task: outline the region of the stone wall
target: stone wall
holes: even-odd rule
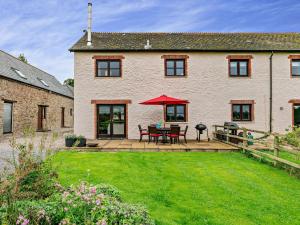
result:
[[[32,127],[33,129],[37,129],[38,117],[38,105],[43,105],[48,106],[47,108],[46,119],[45,124],[47,124],[47,128],[53,131],[61,131],[61,108],[64,107],[65,109],[65,127],[73,127],[73,117],[74,113],[70,114],[70,110],[73,109],[73,99],[44,90],[27,85],[21,83],[0,78],[0,138],[3,134],[3,109],[4,101],[9,101],[13,102],[13,133],[20,136],[26,127]]]

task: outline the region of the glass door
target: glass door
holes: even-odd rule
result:
[[[294,126],[299,127],[300,125],[300,105],[294,105],[293,108],[293,116],[294,120],[293,122]]]
[[[8,102],[4,102],[4,118],[3,123],[4,121],[3,128],[3,133],[11,133],[12,131],[12,117],[13,107],[13,103]]]
[[[98,116],[97,120],[98,128],[97,130],[98,134],[98,138],[124,138],[126,135],[126,120],[125,109],[126,105],[98,105]]]

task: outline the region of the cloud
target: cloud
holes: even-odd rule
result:
[[[154,31],[168,32],[185,31],[216,31],[220,32],[247,31],[299,31],[300,27],[299,16],[300,2],[296,0],[276,0],[272,1],[264,0],[234,0],[230,1],[214,0],[169,0],[93,0],[93,31]],[[0,48],[17,56],[20,53],[24,53],[30,63],[54,75],[61,81],[73,75],[73,55],[67,50],[83,35],[82,30],[86,29],[87,19],[87,1],[69,0],[50,0],[46,1],[34,0],[23,1],[19,0],[0,0]]]

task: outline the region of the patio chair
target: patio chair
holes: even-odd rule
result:
[[[152,126],[148,126],[148,130],[149,136],[148,143],[150,143],[150,142],[153,138],[157,145],[159,137],[163,135],[161,134],[157,131],[157,128]]]
[[[141,142],[143,137],[144,136],[148,136],[149,135],[149,131],[148,133],[147,129],[142,129],[141,125],[140,124],[138,125],[140,136],[139,142]]]
[[[166,135],[170,138],[171,144],[173,144],[173,139],[175,144],[175,142],[179,143],[179,141],[180,127],[178,126],[172,126],[170,130],[170,133]]]
[[[187,134],[188,126],[187,124],[184,130],[180,132],[179,136],[185,137],[184,138],[185,143],[187,143],[186,134]]]

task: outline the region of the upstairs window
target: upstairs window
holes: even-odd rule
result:
[[[291,68],[292,76],[299,77],[300,77],[300,59],[292,59],[291,64]]]
[[[228,69],[229,77],[250,77],[251,75],[251,61],[253,58],[253,56],[251,55],[229,55],[226,57],[228,60]]]
[[[99,77],[121,77],[121,61],[119,60],[97,60],[96,63],[96,76]]]
[[[235,59],[237,60],[230,60],[230,76],[235,77],[245,77],[249,76],[249,60],[239,60]]]
[[[185,60],[183,59],[166,59],[166,76],[185,76]]]
[[[169,122],[186,122],[187,118],[186,117],[186,105],[167,105],[166,108],[166,121]]]

